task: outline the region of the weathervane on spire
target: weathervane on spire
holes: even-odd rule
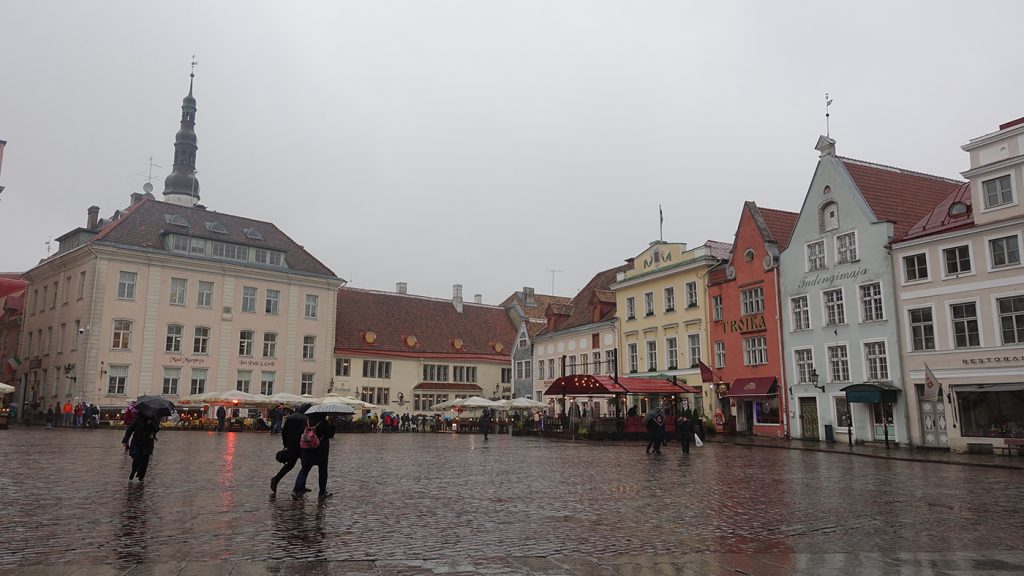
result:
[[[194,77],[194,70],[199,61],[196,60],[196,56],[194,53],[192,56],[190,77]]]
[[[826,106],[826,136],[830,138],[830,130],[829,123],[830,113],[829,109],[833,101],[830,97],[828,93],[825,94]]]

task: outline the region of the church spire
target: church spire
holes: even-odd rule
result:
[[[165,180],[164,199],[168,202],[188,206],[195,206],[199,201],[199,186],[195,166],[197,146],[197,138],[194,130],[197,107],[193,94],[194,68],[197,63],[193,57],[188,96],[183,99],[180,128],[175,137],[173,167],[172,172]]]

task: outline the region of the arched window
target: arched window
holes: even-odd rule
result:
[[[822,232],[838,229],[839,225],[838,205],[834,202],[827,202],[821,207],[819,216],[820,230]]]

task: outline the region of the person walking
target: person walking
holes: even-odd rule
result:
[[[224,406],[218,406],[216,413],[216,417],[218,422],[217,427],[217,431],[225,431],[225,425],[226,411]]]
[[[648,412],[643,421],[647,428],[649,435],[649,441],[646,448],[646,453],[649,454],[653,451],[656,454],[661,454],[661,448],[664,429],[665,415],[664,411],[660,406]]]
[[[283,404],[279,404],[270,410],[269,414],[271,427],[270,434],[275,435],[281,433],[282,421],[284,417],[284,408]]]
[[[294,468],[301,455],[300,439],[306,425],[307,419],[304,413],[313,405],[309,403],[305,403],[299,407],[297,411],[285,418],[281,430],[281,437],[283,446],[287,451],[286,459],[278,473],[271,480],[271,490],[276,493],[277,487],[282,478]]]
[[[479,422],[481,430],[484,435],[484,439],[487,441],[493,418],[493,413],[491,408],[488,407],[483,409]]]
[[[137,477],[140,482],[144,482],[147,473],[150,457],[154,450],[157,434],[160,428],[158,420],[139,413],[133,422],[126,430],[121,443],[128,446],[128,452],[132,459],[132,467],[129,480]]]
[[[305,495],[307,476],[314,465],[318,467],[318,498],[322,500],[330,497],[334,494],[327,490],[328,467],[330,440],[335,435],[335,429],[326,414],[311,414],[300,439],[301,457],[302,466],[297,476],[291,497],[298,499]]]
[[[676,423],[678,436],[680,440],[682,453],[689,454],[690,450],[690,445],[694,432],[692,423],[684,412],[679,418]]]

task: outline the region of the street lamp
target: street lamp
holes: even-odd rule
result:
[[[820,385],[818,384],[819,380],[819,376],[816,369],[812,368],[810,375],[810,382],[812,386],[818,389],[824,393],[825,391],[825,384]]]

